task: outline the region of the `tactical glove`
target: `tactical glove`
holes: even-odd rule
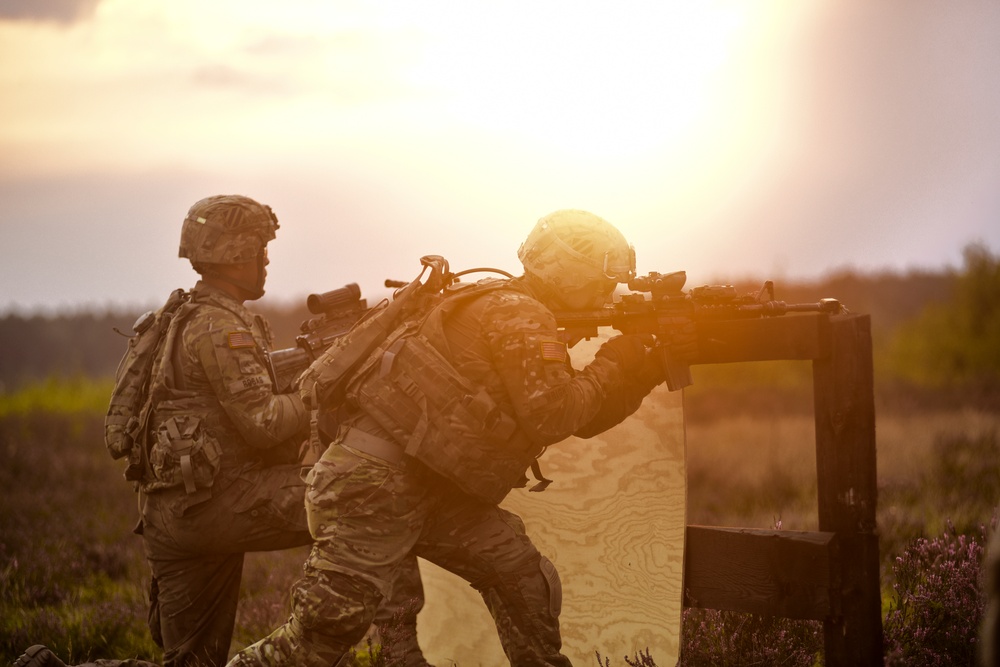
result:
[[[645,365],[647,353],[647,345],[652,343],[651,336],[636,334],[627,334],[614,337],[605,342],[594,356],[608,358],[618,363],[626,375],[632,375],[640,371]]]

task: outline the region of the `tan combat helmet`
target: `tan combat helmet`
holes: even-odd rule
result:
[[[267,259],[265,253],[267,243],[274,239],[279,226],[277,218],[269,207],[242,195],[217,195],[200,200],[190,208],[182,227],[179,256],[190,260],[193,267],[203,278],[221,280],[237,287],[246,298],[253,300],[260,298],[264,293]],[[256,271],[254,280],[235,276],[223,269],[223,265],[233,265],[256,261]]]
[[[235,264],[252,261],[261,256],[268,242],[274,239],[279,226],[277,218],[269,206],[263,205],[248,197],[240,195],[217,195],[200,200],[191,207],[183,223],[178,257],[189,259],[195,267],[207,264]]]
[[[609,297],[617,283],[628,283],[635,275],[635,252],[620,231],[604,219],[585,211],[568,209],[554,212],[540,219],[518,250],[518,256],[524,267],[526,275],[537,280],[563,305],[574,309],[600,306]]]

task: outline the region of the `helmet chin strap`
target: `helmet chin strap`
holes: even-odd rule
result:
[[[552,288],[542,279],[526,271],[524,277],[524,282],[529,288],[533,296],[539,300],[551,310],[568,310],[569,308],[560,297],[558,290]]]
[[[256,264],[256,273],[255,280],[252,282],[242,280],[216,270],[208,270],[203,273],[203,277],[209,277],[216,281],[224,282],[237,288],[245,295],[245,300],[252,301],[256,300],[262,297],[265,292],[264,285],[265,281],[264,264],[264,254],[262,253],[257,255]]]
[[[586,286],[569,291],[561,290],[552,287],[542,279],[526,271],[524,278],[534,296],[552,310],[575,311],[601,309],[605,304],[613,291],[611,291],[603,295],[597,286],[591,287]]]
[[[264,286],[265,280],[265,272],[264,268],[265,256],[263,252],[257,255],[256,262],[256,276],[253,284],[251,285],[242,281],[232,281],[233,284],[247,292],[248,294],[247,300],[256,300],[261,298],[265,292]]]

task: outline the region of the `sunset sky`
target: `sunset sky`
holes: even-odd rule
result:
[[[268,298],[288,300],[356,281],[371,295],[385,278],[412,279],[421,254],[443,254],[455,269],[491,265],[517,273],[516,249],[538,217],[558,208],[585,208],[615,223],[636,246],[639,272],[687,270],[690,285],[749,277],[788,279],[817,277],[849,266],[863,271],[960,266],[962,246],[977,240],[1000,252],[1000,6],[996,0],[634,1],[285,0],[275,1],[2,0],[0,15],[0,312],[157,304],[172,288],[191,286],[196,275],[176,255],[181,220],[193,201],[212,194],[243,193],[273,206],[282,224],[270,251]]]

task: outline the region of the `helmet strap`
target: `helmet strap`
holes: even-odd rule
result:
[[[568,291],[553,287],[541,278],[526,271],[524,277],[524,283],[529,289],[532,295],[552,310],[588,310],[601,308],[610,294],[602,295],[596,285],[592,288],[585,286]],[[578,296],[583,297],[577,300]]]
[[[553,310],[565,310],[565,306],[559,298],[558,291],[549,286],[546,282],[537,276],[526,271],[523,276],[523,284],[526,285],[533,296],[549,308]]]
[[[238,298],[250,301],[257,300],[263,296],[265,279],[264,268],[264,253],[257,255],[255,278],[253,282],[244,280],[219,270],[211,265],[199,267],[201,275],[211,283],[224,283],[238,289]]]

